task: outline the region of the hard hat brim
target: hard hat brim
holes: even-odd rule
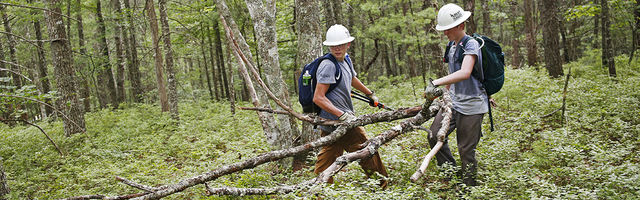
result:
[[[336,46],[344,44],[351,42],[356,38],[353,37],[349,37],[343,40],[334,42],[330,42],[325,40],[323,43],[323,45],[328,46]]]
[[[469,11],[464,11],[463,14],[463,16],[456,21],[446,26],[444,26],[436,25],[436,30],[439,31],[444,31],[452,28],[462,23],[468,19],[471,15],[471,12]]]

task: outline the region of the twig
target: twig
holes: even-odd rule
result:
[[[159,188],[152,187],[136,183],[127,179],[117,176],[115,178],[122,183],[130,186],[144,191],[149,192],[157,191]]]
[[[26,76],[17,72],[13,71],[14,70],[4,68],[0,68],[0,71],[8,71],[14,74],[21,76],[27,80],[31,82],[34,82]],[[6,63],[7,61],[0,60],[0,62],[4,62]]]
[[[74,21],[79,22],[78,20],[72,17],[70,17],[61,13],[56,12],[45,8],[36,7],[20,5],[5,3],[0,2],[0,5],[16,7],[27,8],[32,9],[41,10],[52,13],[57,14],[58,14],[67,18]]]
[[[47,138],[54,146],[57,150],[61,156],[64,156],[64,154],[63,152],[50,136],[40,127],[37,125],[29,122],[25,120],[6,120],[4,119],[0,121],[5,121],[3,122],[11,121],[19,121],[33,126],[39,129]]]
[[[445,92],[442,97],[445,105],[440,108],[443,112],[443,118],[440,123],[441,123],[441,127],[435,137],[437,137],[437,143],[427,155],[421,164],[419,168],[410,178],[413,182],[417,182],[420,178],[425,172],[427,168],[430,161],[441,148],[443,146],[445,138],[446,138],[446,134],[449,130],[449,125],[451,120],[452,114],[452,104],[450,94],[447,92]],[[429,139],[434,137],[433,133],[429,133]]]

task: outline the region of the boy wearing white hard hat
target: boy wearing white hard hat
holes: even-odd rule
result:
[[[350,35],[348,29],[341,25],[336,24],[330,27],[326,34],[326,40],[322,43],[329,48],[330,52],[337,62],[337,67],[332,60],[326,59],[321,62],[316,73],[317,83],[314,94],[313,102],[322,109],[319,116],[323,118],[335,120],[350,121],[356,119],[352,102],[350,95],[352,87],[357,89],[365,94],[377,104],[378,98],[359,80],[351,62],[347,55],[347,51],[355,38]],[[346,134],[333,144],[323,147],[318,157],[314,172],[318,174],[322,172],[335,162],[336,158],[342,155],[344,151],[351,152],[359,150],[362,143],[367,141],[366,133],[363,127],[357,127],[352,129],[348,130]],[[377,152],[371,158],[360,161],[360,165],[368,177],[376,172],[386,177],[388,174]],[[333,126],[319,126],[322,136],[326,136],[337,128]],[[383,179],[380,183],[380,187],[386,187],[387,181]],[[335,76],[338,66],[339,68],[341,78]],[[331,84],[337,84],[333,90],[329,91]],[[333,183],[333,178],[330,178],[329,183]]]
[[[480,81],[475,77],[471,75],[473,68],[482,73],[482,56],[478,42],[465,33],[465,21],[471,16],[471,12],[463,10],[460,6],[453,4],[446,4],[438,10],[436,30],[443,31],[449,41],[443,60],[448,63],[449,75],[433,80],[426,90],[430,91],[439,86],[445,86],[451,95],[453,106],[449,132],[445,138],[444,145],[436,155],[439,167],[445,163],[456,166],[456,162],[450,150],[446,139],[452,131],[456,129],[458,149],[462,165],[458,175],[462,178],[462,182],[469,186],[477,185],[476,179],[477,167],[477,160],[475,156],[475,152],[481,136],[481,125],[484,114],[488,112],[488,98]],[[442,125],[443,113],[439,112],[430,128],[433,133],[437,133]],[[437,138],[433,136],[429,138],[429,142],[432,147],[437,143]]]

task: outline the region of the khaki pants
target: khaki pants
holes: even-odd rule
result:
[[[335,162],[338,157],[342,155],[344,151],[351,152],[359,150],[361,144],[367,141],[367,138],[363,127],[357,127],[347,131],[347,132],[344,136],[334,143],[328,146],[324,146],[318,155],[317,161],[314,172],[318,174],[322,172]],[[371,158],[362,160],[359,163],[365,173],[368,177],[376,172],[377,172],[384,176],[388,176],[386,169],[383,164],[377,151]],[[380,184],[381,187],[385,188],[387,184],[387,180],[383,180]],[[329,133],[322,131],[322,136],[328,135]],[[333,178],[331,177],[328,182],[333,184]]]

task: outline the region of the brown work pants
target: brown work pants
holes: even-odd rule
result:
[[[318,155],[317,161],[314,172],[318,174],[322,172],[335,162],[338,157],[342,155],[344,151],[351,152],[359,150],[361,144],[367,141],[364,128],[362,127],[357,127],[347,131],[347,132],[344,136],[340,138],[334,143],[328,146],[324,146]],[[377,151],[371,158],[360,160],[360,165],[368,177],[376,172],[377,172],[386,177],[388,176],[386,169],[383,164]],[[385,188],[387,184],[387,180],[384,180],[379,183],[381,187]],[[323,137],[331,133],[321,131]],[[333,178],[331,177],[328,182],[333,184]]]

